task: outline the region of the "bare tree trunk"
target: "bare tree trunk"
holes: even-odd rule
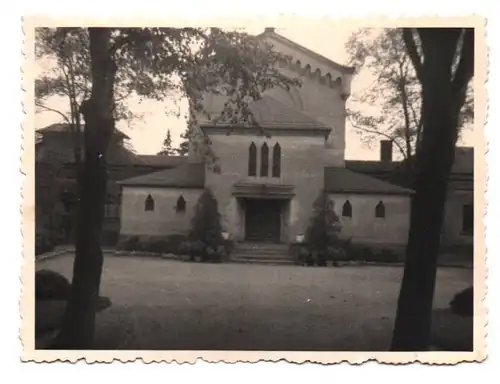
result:
[[[110,32],[108,28],[89,28],[92,77],[93,84],[90,98],[82,103],[81,112],[85,120],[84,141],[84,158],[78,174],[80,196],[75,258],[73,272],[72,289],[61,331],[56,344],[56,348],[65,349],[92,349],[95,326],[95,312],[99,291],[103,261],[101,246],[101,235],[103,222],[107,175],[105,157],[114,127],[113,110],[113,90],[116,67],[109,53]]]
[[[406,351],[420,351],[429,349],[430,343],[432,308],[442,225],[449,176],[453,163],[458,127],[454,104],[455,97],[453,88],[451,68],[460,33],[459,29],[436,29],[419,30],[425,59],[420,72],[423,91],[423,131],[421,145],[416,157],[415,194],[412,200],[410,230],[407,248],[404,274],[399,299],[391,350]]]

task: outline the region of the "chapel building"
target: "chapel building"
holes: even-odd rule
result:
[[[354,69],[334,62],[287,39],[269,28],[259,37],[272,44],[276,50],[293,57],[292,63],[280,66],[282,73],[291,77],[299,76],[303,86],[286,91],[278,88],[268,91],[250,107],[257,122],[269,135],[262,135],[262,129],[255,126],[235,127],[213,122],[201,116],[197,118],[199,131],[208,137],[221,170],[219,174],[209,170],[203,156],[192,145],[189,154],[179,165],[120,181],[121,188],[120,236],[163,236],[171,234],[187,234],[198,198],[205,188],[210,188],[218,202],[223,228],[235,242],[254,242],[290,244],[305,233],[313,213],[313,203],[323,191],[327,193],[340,219],[343,237],[351,238],[353,242],[389,246],[405,246],[408,234],[411,190],[402,187],[363,172],[357,172],[346,167],[345,154],[346,120],[346,102],[349,96]],[[206,109],[212,117],[220,114],[226,98],[210,93],[204,100]]]

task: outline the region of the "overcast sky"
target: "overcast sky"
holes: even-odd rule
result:
[[[171,130],[174,146],[178,144],[180,134],[184,131],[186,125],[184,119],[164,113],[166,109],[172,110],[174,104],[167,102],[148,101],[141,102],[131,101],[130,108],[135,112],[142,115],[142,119],[131,122],[119,122],[118,127],[130,136],[132,146],[138,153],[149,154],[156,154],[160,149],[167,130]],[[276,32],[301,45],[341,64],[347,64],[348,60],[344,45],[351,34],[357,30],[358,26],[334,25],[317,19],[314,23],[308,23],[307,29],[297,23],[276,28]],[[376,160],[379,156],[379,147],[376,143],[370,148],[361,142],[359,135],[347,124],[346,147],[346,159],[369,159]],[[38,113],[35,120],[35,129],[41,128],[61,120],[59,115],[50,112]],[[362,72],[352,80],[352,94],[359,92],[365,88],[371,83],[369,74]],[[51,98],[47,104],[52,108],[67,111],[67,100],[63,98]],[[256,34],[262,33],[267,25],[259,25],[255,23],[245,30],[249,33]],[[472,131],[466,131],[459,145],[472,145]],[[184,114],[188,103],[183,99],[180,104],[182,114]]]

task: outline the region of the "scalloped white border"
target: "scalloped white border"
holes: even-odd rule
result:
[[[445,365],[461,362],[483,361],[486,356],[486,311],[483,301],[486,291],[485,241],[483,220],[475,220],[475,250],[474,271],[476,316],[474,320],[474,352],[434,352],[412,353],[388,352],[320,352],[200,351],[35,351],[34,346],[34,298],[32,294],[34,282],[34,138],[34,53],[33,48],[34,26],[103,26],[111,24],[115,26],[178,25],[216,25],[228,28],[266,22],[279,28],[291,24],[301,23],[307,31],[307,23],[314,23],[315,18],[287,15],[272,18],[255,16],[249,17],[236,16],[194,20],[177,17],[173,19],[148,17],[120,18],[109,18],[105,21],[88,17],[57,18],[45,16],[37,17],[31,16],[24,19],[23,26],[25,36],[23,48],[25,59],[22,67],[24,96],[23,105],[25,113],[23,124],[23,150],[21,171],[26,177],[22,192],[23,239],[22,294],[20,305],[22,322],[20,334],[23,345],[22,360],[41,362],[64,361],[75,362],[83,359],[88,363],[97,362],[128,361],[193,363],[200,359],[209,362],[228,362],[286,361],[297,363],[313,362],[325,364],[345,362],[357,364],[375,360],[380,363],[403,364],[414,362]],[[394,18],[385,17],[331,20],[336,23],[356,24],[360,27],[419,26],[472,26],[476,28],[476,70],[474,79],[475,95],[475,198],[476,212],[485,212],[486,163],[485,159],[486,141],[484,130],[486,119],[487,103],[485,83],[488,66],[488,59],[485,35],[485,18],[473,15],[458,17],[428,17]]]

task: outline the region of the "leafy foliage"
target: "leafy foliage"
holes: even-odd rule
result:
[[[35,54],[37,61],[44,70],[40,76],[35,79],[35,105],[38,113],[45,112],[55,113],[65,123],[70,127],[69,132],[73,134],[73,142],[76,161],[79,161],[83,147],[82,137],[83,124],[81,120],[80,111],[82,104],[90,95],[92,88],[92,76],[90,68],[89,36],[87,28],[36,28]],[[114,115],[117,120],[130,120],[141,116],[129,110],[127,103],[132,92],[127,83],[123,81],[126,77],[122,76],[115,86],[115,97]],[[54,98],[64,98],[68,103],[66,108],[62,108],[54,102]]]
[[[274,51],[271,46],[256,37],[237,31],[228,32],[217,28],[118,28],[112,30],[109,54],[117,68],[114,90],[116,119],[132,119],[135,115],[127,108],[127,100],[134,98],[177,102],[182,98],[188,98],[190,105],[188,120],[188,135],[196,148],[210,160],[217,160],[209,148],[207,139],[196,129],[198,116],[204,115],[210,118],[204,108],[203,97],[208,92],[227,96],[227,101],[219,118],[234,124],[253,121],[248,105],[250,101],[259,99],[265,90],[275,87],[287,87],[300,84],[297,80],[282,75],[276,67],[277,61],[288,60],[288,57]],[[38,109],[58,112],[66,121],[75,124],[79,121],[79,109],[83,100],[90,95],[91,85],[89,36],[87,28],[37,28],[36,50],[38,59],[52,59],[56,63],[47,74],[36,80],[36,97]],[[71,115],[67,116],[51,108],[48,101],[51,96],[69,96]],[[185,154],[185,145],[179,150]]]
[[[371,85],[363,91],[351,98],[352,105],[348,113],[349,119],[353,126],[361,135],[362,140],[369,144],[378,137],[392,140],[404,160],[410,160],[416,152],[417,144],[420,140],[423,122],[422,115],[422,89],[406,47],[401,28],[388,28],[381,30],[366,28],[358,31],[352,35],[346,44],[346,48],[350,58],[350,64],[359,69],[367,69],[375,78]],[[472,87],[469,87],[466,103],[462,111],[460,125],[464,127],[469,125],[473,118],[473,98]]]
[[[172,146],[172,141],[170,128],[169,130],[168,128],[166,136],[163,143],[163,147],[161,151],[157,154],[160,155],[174,155],[176,151],[175,150]]]

